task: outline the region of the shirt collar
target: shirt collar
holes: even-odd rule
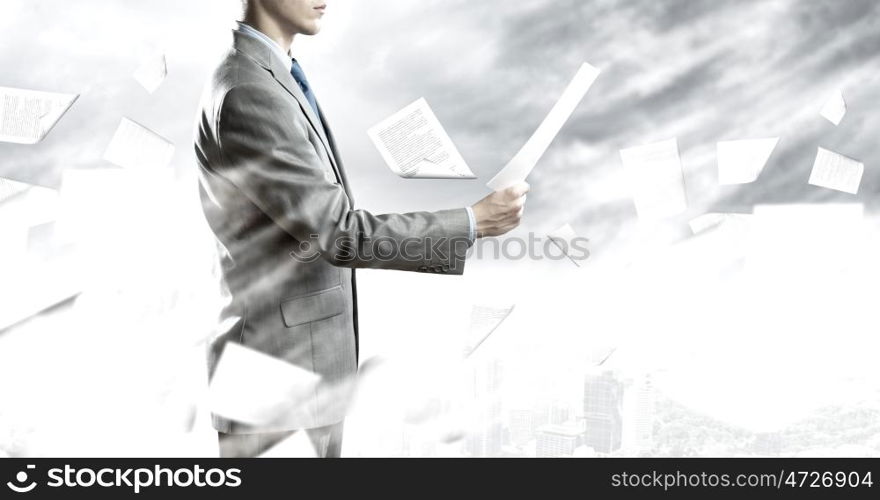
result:
[[[243,22],[237,21],[236,31],[259,41],[271,49],[274,54],[280,59],[289,72],[292,67],[292,59],[288,52],[285,52],[284,49],[273,40],[263,33],[249,25]]]

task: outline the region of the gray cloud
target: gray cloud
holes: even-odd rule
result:
[[[353,59],[369,59],[376,47],[390,51],[381,64],[360,72],[361,90],[391,112],[418,95],[425,95],[479,175],[486,180],[514,154],[547,112],[580,61],[587,60],[604,71],[533,176],[527,225],[539,230],[571,218],[584,232],[617,234],[617,226],[634,223],[635,212],[625,192],[600,204],[589,198],[593,185],[612,185],[621,168],[617,154],[619,148],[678,136],[692,208],[678,223],[705,210],[749,210],[755,203],[861,201],[873,208],[872,161],[879,153],[869,131],[880,125],[870,109],[880,90],[872,74],[880,44],[875,2],[789,1],[714,2],[710,1],[657,2],[632,0],[583,2],[435,2],[407,9],[405,28],[400,19],[372,4],[358,4],[359,16],[379,21],[351,28],[350,39],[370,40],[354,48]],[[736,187],[718,187],[713,145],[721,139],[781,136],[779,147],[757,183]],[[806,185],[816,149],[819,144],[860,159],[869,167],[858,198]],[[843,86],[852,109],[838,130],[817,115],[821,99],[836,86]],[[470,186],[460,189],[476,196],[480,191]],[[586,145],[591,152],[588,158],[578,156]],[[355,142],[360,131],[351,131]]]
[[[690,217],[705,209],[747,209],[754,203],[854,200],[849,196],[806,185],[817,145],[864,160],[868,168],[859,199],[872,208],[877,183],[873,168],[880,146],[870,137],[880,124],[871,107],[880,92],[875,70],[880,52],[879,6],[871,0],[673,1],[626,0],[501,2],[430,1],[358,2],[339,0],[337,8],[350,10],[345,19],[335,18],[332,3],[325,32],[312,40],[295,43],[334,125],[361,205],[379,211],[439,207],[473,202],[486,192],[483,184],[516,152],[548,111],[581,60],[603,68],[603,73],[535,172],[526,225],[539,230],[569,219],[584,231],[615,233],[614,226],[633,223],[635,211],[624,189],[602,193],[595,186],[617,186],[621,168],[617,152],[620,148],[678,136],[692,208]],[[36,147],[0,145],[0,174],[54,185],[62,168],[100,165],[103,150],[121,116],[133,116],[172,140],[179,146],[174,165],[185,174],[193,169],[188,140],[203,80],[222,48],[237,2],[206,1],[133,3],[78,2],[76,10],[61,2],[16,2],[20,22],[9,25],[0,56],[4,85],[84,92],[79,103],[44,143]],[[420,96],[426,97],[482,181],[419,182],[398,179],[388,172],[365,136],[365,128]],[[778,135],[783,139],[759,181],[736,188],[716,186],[714,144],[717,140]],[[138,53],[157,44],[167,45],[171,75],[155,96],[147,96],[129,77]],[[836,86],[842,86],[852,109],[838,130],[817,115],[821,98]],[[334,21],[345,25],[332,33]]]

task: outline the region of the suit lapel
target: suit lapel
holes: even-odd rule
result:
[[[339,181],[342,183],[342,177],[332,151],[330,144],[320,120],[314,113],[309,103],[302,90],[290,74],[282,68],[270,68],[270,71],[277,82],[283,86],[296,100],[300,106],[312,128],[318,135]],[[280,64],[274,65],[279,67]]]
[[[234,46],[249,56],[272,74],[273,78],[297,101],[312,128],[318,136],[329,159],[337,179],[342,184],[348,194],[347,185],[341,172],[327,136],[321,122],[315,114],[303,92],[287,68],[282,65],[282,61],[259,41],[241,33],[234,31]]]
[[[343,187],[351,202],[352,206],[354,206],[354,199],[349,188],[349,185],[345,169],[338,152],[334,136],[333,135],[332,130],[319,103],[318,105],[318,109],[322,123],[324,124],[328,141],[330,148],[330,156],[336,163]]]

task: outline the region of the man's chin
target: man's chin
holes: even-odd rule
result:
[[[303,34],[311,36],[317,35],[321,30],[322,25],[318,22],[304,27]]]

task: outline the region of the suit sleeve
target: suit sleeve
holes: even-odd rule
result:
[[[327,179],[322,161],[296,119],[300,110],[282,95],[259,84],[243,84],[228,91],[219,108],[217,119],[218,141],[222,160],[217,172],[235,185],[238,190],[302,245],[306,244],[336,267],[370,268],[439,273],[463,274],[466,251],[472,243],[469,237],[470,223],[466,209],[400,214],[375,215],[363,210],[353,210],[341,185]]]

